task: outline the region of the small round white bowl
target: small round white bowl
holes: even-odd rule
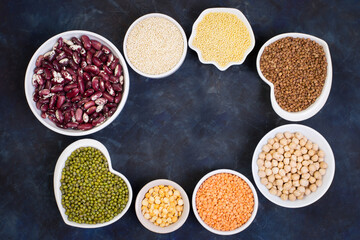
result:
[[[119,220],[128,210],[131,204],[132,199],[133,195],[132,189],[130,183],[126,177],[122,174],[116,171],[112,168],[110,156],[108,151],[106,147],[101,143],[95,140],[91,139],[83,139],[75,142],[69,145],[61,154],[57,161],[54,173],[54,192],[58,208],[62,217],[64,222],[68,225],[75,227],[82,228],[97,228],[106,226],[111,224]],[[115,217],[109,221],[104,223],[94,224],[81,224],[71,221],[69,221],[67,216],[65,213],[65,209],[62,205],[61,201],[62,195],[60,188],[61,184],[60,179],[61,181],[62,171],[65,166],[65,163],[67,159],[73,151],[81,147],[92,147],[97,149],[101,151],[107,159],[110,172],[118,176],[123,179],[127,186],[128,190],[128,201],[124,209]]]
[[[269,85],[271,89],[270,94],[271,104],[275,112],[282,118],[289,121],[302,121],[310,118],[320,111],[325,104],[329,95],[331,89],[332,81],[332,65],[330,52],[327,43],[323,40],[314,36],[306,34],[300,33],[285,33],[276,36],[268,40],[261,48],[258,53],[256,63],[257,71],[262,80]],[[322,92],[315,102],[306,109],[302,111],[296,112],[289,112],[281,108],[277,102],[275,96],[274,89],[274,85],[270,81],[265,78],[260,69],[260,59],[265,47],[276,41],[285,37],[302,38],[306,38],[314,41],[323,47],[327,61],[327,74],[323,88]]]
[[[192,32],[188,43],[190,48],[197,52],[198,57],[201,63],[206,64],[212,64],[216,66],[220,71],[224,71],[228,69],[230,66],[235,65],[241,65],[245,60],[247,56],[253,49],[255,45],[255,39],[253,31],[251,26],[244,14],[239,10],[234,8],[208,8],[202,12],[194,23],[192,28]],[[211,13],[218,13],[216,12],[221,12],[230,13],[236,15],[245,25],[250,34],[251,45],[250,46],[246,51],[242,60],[238,62],[232,62],[225,66],[226,67],[221,67],[217,62],[213,61],[205,61],[202,56],[200,49],[199,49],[192,44],[193,41],[196,35],[196,31],[198,24],[202,21],[206,14]]]
[[[157,179],[159,180],[154,180],[145,185],[139,192],[136,199],[135,204],[135,209],[137,217],[140,222],[144,227],[153,232],[163,234],[172,232],[180,228],[184,224],[188,217],[190,209],[190,204],[189,199],[186,193],[182,187],[176,183],[172,181],[165,179]],[[182,198],[184,202],[184,206],[182,214],[178,219],[178,221],[166,227],[157,226],[148,220],[144,217],[141,210],[142,202],[145,196],[149,189],[159,185],[169,185],[173,187],[180,192]]]
[[[80,30],[74,30],[61,33],[54,36],[41,45],[32,57],[28,65],[26,72],[24,86],[25,84],[25,93],[28,104],[31,110],[37,119],[45,126],[51,130],[60,134],[71,136],[82,136],[94,133],[104,128],[110,124],[119,115],[123,108],[126,102],[128,96],[130,84],[128,69],[125,61],[120,52],[115,45],[105,38],[98,34],[92,32]],[[83,35],[87,35],[91,39],[97,40],[102,44],[108,47],[115,56],[119,58],[119,61],[122,66],[123,70],[124,81],[123,90],[123,95],[115,113],[104,122],[100,125],[86,131],[70,129],[63,129],[58,127],[51,121],[47,118],[45,119],[41,117],[41,111],[36,108],[36,104],[33,100],[33,94],[35,89],[32,83],[32,77],[34,73],[35,63],[39,55],[42,55],[51,50],[54,45],[60,37],[65,39],[69,39],[72,37],[77,37],[79,38]]]
[[[220,235],[231,235],[236,234],[243,231],[248,227],[249,227],[253,220],[254,220],[257,213],[258,207],[258,198],[255,187],[253,185],[245,176],[233,170],[227,169],[220,169],[210,172],[200,179],[195,188],[192,197],[192,205],[193,211],[197,219],[204,228],[213,233]],[[230,231],[220,231],[212,228],[205,223],[201,218],[198,213],[196,205],[196,195],[202,183],[210,177],[220,173],[227,173],[235,175],[239,177],[245,181],[248,184],[252,191],[254,199],[254,208],[251,216],[249,220],[244,224],[238,228],[234,230]]]
[[[177,71],[183,63],[185,59],[187,52],[187,38],[185,33],[183,29],[179,23],[174,19],[167,15],[159,13],[151,13],[143,16],[134,21],[129,28],[126,33],[123,44],[123,49],[125,58],[130,67],[136,72],[144,77],[156,79],[163,78],[169,76]],[[129,34],[136,25],[143,20],[152,17],[157,17],[164,18],[168,20],[176,26],[179,30],[183,38],[184,43],[183,48],[183,53],[178,63],[170,70],[164,73],[155,75],[149,74],[143,72],[138,69],[133,65],[128,57],[126,46]]]
[[[335,161],[333,153],[331,147],[323,136],[315,130],[309,127],[303,125],[297,124],[288,124],[276,128],[267,133],[260,141],[257,146],[254,152],[252,162],[252,171],[253,177],[257,187],[260,191],[267,199],[276,204],[283,207],[290,208],[298,208],[307,206],[315,202],[321,198],[326,192],[329,188],[332,182],[334,176],[335,170]],[[324,151],[325,155],[324,161],[328,164],[328,167],[325,174],[322,179],[323,183],[318,189],[307,196],[300,200],[290,201],[291,200],[284,201],[279,197],[271,194],[265,185],[261,184],[260,179],[258,175],[258,170],[257,161],[258,157],[262,150],[262,147],[267,143],[268,139],[275,137],[276,134],[286,132],[286,131],[293,132],[299,132],[301,133],[310,140],[318,145],[320,149]]]

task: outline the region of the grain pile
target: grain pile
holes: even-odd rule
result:
[[[136,24],[129,34],[126,44],[126,49],[128,57],[131,63],[140,71],[147,74],[154,75],[165,73],[174,68],[181,58],[184,50],[184,40],[180,31],[177,26],[168,20],[162,17],[149,17]]]

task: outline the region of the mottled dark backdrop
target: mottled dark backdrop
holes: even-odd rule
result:
[[[360,158],[359,143],[360,129],[359,92],[360,88],[359,47],[360,1],[288,1],[169,1],[121,1],[113,0],[91,1],[10,1],[3,0],[0,5],[0,211],[0,239],[360,239]],[[168,78],[157,80],[147,79],[130,70],[131,82],[129,97],[124,109],[115,121],[104,130],[89,136],[102,142],[109,150],[114,168],[129,178],[136,196],[142,186],[153,179],[168,178],[182,185],[190,197],[198,180],[209,171],[220,168],[230,168],[242,173],[253,181],[251,171],[251,158],[257,143],[268,131],[278,126],[289,123],[276,115],[270,105],[269,88],[257,75],[255,61],[258,50],[264,42],[275,35],[286,32],[301,32],[311,34],[324,39],[330,47],[334,71],[332,90],[325,106],[317,115],[301,123],[314,128],[328,140],[334,151],[336,162],[335,178],[328,192],[316,204],[300,209],[286,209],[272,204],[259,193],[259,209],[255,220],[247,230],[234,236],[224,237],[211,234],[198,223],[192,212],[183,227],[177,231],[166,235],[157,235],[145,229],[137,220],[133,205],[123,218],[112,225],[99,229],[87,230],[70,227],[64,224],[57,208],[53,192],[53,171],[58,157],[65,147],[80,138],[59,135],[45,128],[33,115],[26,102],[23,84],[26,67],[32,55],[43,42],[54,35],[64,31],[79,29],[93,31],[109,39],[122,51],[123,39],[127,29],[134,20],[147,13],[158,12],[170,15],[180,23],[189,38],[193,22],[204,9],[219,6],[238,8],[246,15],[253,28],[256,40],[256,46],[243,65],[230,67],[227,71],[221,72],[211,65],[202,65],[193,51],[189,49],[186,59],[180,70]]]

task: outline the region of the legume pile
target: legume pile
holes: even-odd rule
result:
[[[79,223],[94,224],[107,222],[123,211],[128,201],[128,189],[126,184],[123,179],[109,171],[108,163],[104,155],[99,150],[92,147],[83,147],[73,151],[66,161],[62,173],[61,182],[62,204],[65,209],[65,213],[68,217],[68,220]]]
[[[245,25],[235,14],[220,12],[210,13],[205,15],[202,21],[197,25],[195,37],[192,44],[199,49],[204,60],[207,61],[216,61],[222,68],[233,62],[238,62],[242,60],[246,51],[251,46],[250,34]]]
[[[168,20],[162,17],[149,17],[136,24],[129,34],[126,43],[126,49],[129,60],[137,69],[146,74],[155,75],[165,73],[173,69],[180,60],[184,51],[184,40],[180,31],[177,26]]]
[[[170,186],[159,185],[152,188],[146,193],[142,203],[141,211],[145,218],[156,225],[161,227],[165,227],[178,221],[178,218],[182,215],[184,202],[179,191]]]
[[[254,197],[251,189],[245,181],[236,175],[227,173],[220,173],[210,177],[204,181],[198,190],[196,196],[196,207],[200,217],[205,223],[214,229],[221,231],[231,231],[245,224],[250,218],[254,209]]]
[[[266,47],[260,59],[260,69],[265,78],[274,84],[275,90],[275,99],[282,109],[291,112],[296,112],[304,110],[314,103],[321,93],[324,85],[327,73],[327,62],[323,47],[314,41],[309,39],[299,38],[287,37],[278,40]]]
[[[322,184],[322,177],[326,172],[327,164],[324,160],[324,153],[315,142],[314,143],[308,139],[302,134],[298,132],[294,133],[287,132],[283,133],[279,133],[273,138],[269,139],[267,144],[262,147],[262,151],[259,155],[257,163],[259,169],[258,173],[261,183],[267,187],[271,194],[281,197],[282,200],[289,200],[294,201],[297,199],[302,199],[311,193],[316,191]]]

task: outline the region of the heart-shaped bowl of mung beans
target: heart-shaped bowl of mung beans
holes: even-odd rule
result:
[[[195,216],[202,226],[209,231],[219,235],[233,235],[245,230],[252,222],[255,218],[258,207],[258,198],[255,188],[249,180],[243,175],[233,170],[225,169],[218,169],[206,174],[197,184],[194,190],[192,198],[192,205]]]
[[[54,192],[58,208],[62,217],[64,222],[68,225],[81,228],[96,228],[109,225],[119,220],[127,211],[131,204],[133,194],[130,183],[126,177],[112,168],[110,156],[105,146],[101,143],[92,139],[83,139],[70,144],[62,153],[57,162],[54,173]]]
[[[244,14],[236,8],[209,8],[202,12],[194,23],[192,28],[192,32],[189,41],[189,47],[197,52],[198,57],[201,63],[206,64],[214,64],[219,70],[224,71],[233,65],[241,65],[245,60],[247,56],[253,49],[255,45],[255,38],[250,24]]]
[[[254,152],[252,160],[252,172],[255,183],[259,190],[268,200],[280,206],[288,208],[298,208],[307,206],[314,203],[324,195],[331,185],[335,171],[335,159],[331,147],[324,137],[318,132],[310,127],[298,124],[288,124],[276,128],[267,133],[259,142]]]
[[[320,111],[325,104],[330,93],[332,82],[332,66],[329,48],[325,41],[312,35],[300,33],[285,33],[276,36],[267,41],[261,48],[257,56],[257,71],[262,80],[270,86],[270,97],[272,106],[275,112],[281,117],[289,121],[302,121],[312,117]]]

